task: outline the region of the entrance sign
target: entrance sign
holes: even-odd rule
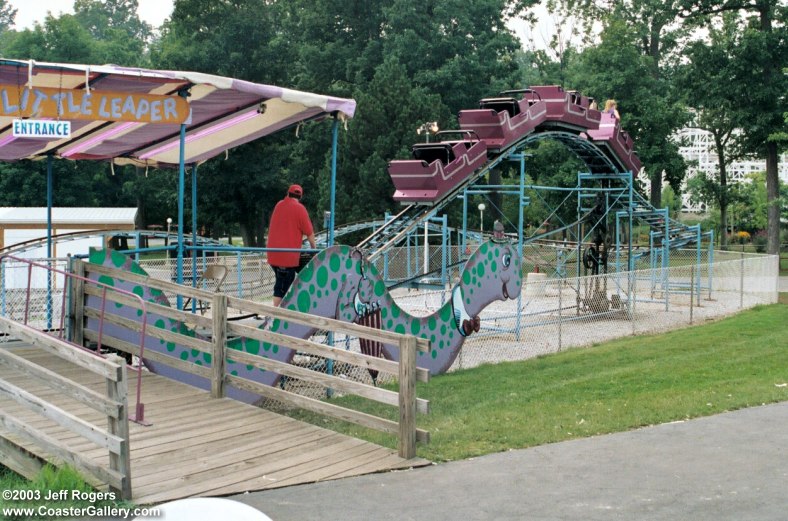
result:
[[[16,118],[13,122],[13,137],[37,138],[54,139],[62,139],[69,138],[71,134],[71,121],[65,121],[30,119],[25,120]]]
[[[190,114],[189,103],[183,97],[146,94],[102,91],[94,89],[89,92],[83,89],[61,89],[45,87],[33,87],[32,89],[22,86],[0,84],[0,116],[23,118],[46,118],[72,120],[94,120],[176,124],[186,122]]]

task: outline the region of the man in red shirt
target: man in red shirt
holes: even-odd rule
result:
[[[271,217],[267,243],[267,248],[290,248],[296,250],[301,248],[303,237],[306,236],[312,249],[316,248],[315,238],[312,224],[307,212],[300,200],[303,195],[302,187],[298,185],[291,185],[288,189],[287,195],[284,199],[277,203]],[[300,255],[298,251],[285,252],[272,251],[267,254],[267,261],[274,271],[276,278],[274,289],[273,305],[278,306],[294,280],[299,265]]]

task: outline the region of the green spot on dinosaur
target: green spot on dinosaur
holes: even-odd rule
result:
[[[385,283],[381,280],[377,280],[375,283],[374,288],[374,292],[375,296],[380,297],[381,297],[385,294],[386,290]]]
[[[143,314],[143,313],[142,309],[138,309],[136,312],[137,316],[141,317]]]
[[[317,276],[316,281],[319,287],[325,287],[328,281],[329,274],[328,270],[325,265],[321,265],[317,271]]]
[[[247,372],[248,371],[252,371],[254,368],[254,366],[252,365],[246,365]]]
[[[393,305],[391,309],[392,317],[395,319],[399,317],[401,313],[401,309],[396,305],[397,304]]]
[[[485,273],[485,267],[484,263],[479,263],[477,266],[477,274],[480,278],[484,277]]]
[[[433,349],[431,352],[431,355],[433,359],[436,359],[438,354],[437,350]]]
[[[114,279],[113,278],[106,275],[100,275],[98,279],[98,283],[104,284],[111,287],[114,287],[115,283]]]
[[[400,323],[396,325],[394,329],[395,332],[400,334],[404,334],[406,333],[406,329],[404,325],[405,324]]]
[[[270,351],[272,347],[272,344],[268,342],[263,342],[263,350],[266,352]]]
[[[421,327],[420,326],[420,321],[418,320],[412,320],[411,323],[411,333],[414,335],[418,335],[419,332]]]
[[[471,275],[470,270],[466,269],[463,273],[462,280],[465,285],[469,285],[471,282]]]
[[[176,344],[173,342],[167,342],[166,344],[166,348],[168,352],[172,352],[175,350]]]
[[[305,313],[309,311],[311,302],[311,298],[308,292],[301,292],[298,294],[297,301],[298,311]]]
[[[492,261],[491,266],[490,264],[490,269],[492,273],[497,273],[498,269],[498,266],[496,261]]]
[[[158,328],[163,329],[165,328],[165,322],[163,319],[159,319],[155,321],[153,325]]]
[[[428,318],[428,323],[427,321],[428,328],[430,331],[434,331],[436,329],[437,325],[437,320],[434,315],[433,315]]]
[[[283,322],[279,319],[274,319],[271,330],[274,332],[277,332],[281,326]]]
[[[201,353],[200,351],[196,349],[192,349],[191,352],[191,356],[194,357],[198,357]]]
[[[331,271],[335,273],[339,271],[341,265],[341,261],[340,257],[336,254],[332,253],[329,260],[329,266],[331,270]]]
[[[381,309],[381,317],[382,319],[386,319],[388,316],[388,312],[389,314],[388,308],[385,308],[385,307]]]
[[[238,372],[236,370],[232,370],[230,374],[234,376],[238,376]]]
[[[314,264],[310,263],[300,271],[298,276],[303,283],[309,283],[312,279],[314,272]]]
[[[118,268],[123,267],[128,259],[125,255],[117,251],[113,250],[111,254],[111,261],[114,266]]]
[[[252,354],[258,354],[259,352],[260,346],[260,342],[256,340],[247,339],[245,347],[247,352],[251,353]]]
[[[183,351],[180,355],[180,359],[185,361],[188,360],[189,356],[189,354],[187,351]]]
[[[338,282],[336,279],[332,279],[331,282],[331,289],[332,291],[336,291],[338,287]]]
[[[209,353],[203,353],[203,357],[204,361],[208,364],[211,364],[212,360],[212,355]]]
[[[147,274],[144,269],[143,269],[135,262],[133,262],[131,266],[130,271],[135,274],[143,275],[147,275]]]
[[[274,345],[272,349],[272,353],[277,354],[279,350],[279,346],[278,345]]]

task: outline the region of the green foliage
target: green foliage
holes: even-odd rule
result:
[[[785,368],[788,364],[788,329],[778,326],[788,320],[788,306],[778,305],[754,308],[722,321],[660,335],[625,338],[585,349],[577,349],[522,362],[495,364],[433,377],[429,383],[418,385],[418,395],[431,401],[431,413],[418,418],[418,426],[431,432],[431,443],[418,447],[418,455],[434,461],[457,460],[489,453],[632,429],[660,423],[683,420],[788,399],[788,389],[774,385],[785,380]],[[311,417],[320,423],[364,439],[392,446],[397,442],[392,437],[358,427]],[[336,400],[343,404],[382,416],[392,409],[360,399],[347,397]]]
[[[40,498],[44,498],[49,491],[69,491],[69,498],[58,500],[56,504],[42,499],[17,502],[0,500],[0,507],[10,507],[35,508],[42,506],[65,509],[72,508],[86,508],[90,506],[98,508],[109,506],[121,506],[128,509],[133,504],[122,501],[110,501],[102,499],[96,501],[76,499],[72,499],[70,491],[78,491],[90,494],[95,492],[79,472],[69,466],[60,467],[56,468],[50,465],[45,465],[33,480],[29,481],[4,466],[0,465],[0,489],[5,490],[16,490],[37,491]],[[32,518],[15,515],[10,515],[3,518],[9,521],[25,521]]]
[[[14,23],[17,11],[7,0],[0,0],[0,34],[1,34],[10,28]]]
[[[682,204],[681,196],[674,191],[672,187],[669,185],[662,189],[662,201],[663,207],[667,207],[669,210],[669,215],[675,219],[681,210]]]

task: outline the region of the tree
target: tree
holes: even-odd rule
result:
[[[663,174],[674,187],[679,187],[686,171],[677,147],[669,138],[689,119],[670,87],[670,72],[679,58],[680,43],[691,29],[681,20],[682,6],[675,0],[559,0],[565,11],[583,17],[589,34],[594,24],[602,22],[603,28],[600,56],[592,62],[599,68],[596,75],[617,75],[618,69],[636,65],[637,75],[622,75],[617,79],[603,80],[596,85],[592,84],[591,95],[598,99],[617,98],[622,113],[623,127],[636,138],[637,150],[651,179],[650,198],[654,207],[660,207]],[[616,54],[630,56],[624,60],[615,59]],[[596,91],[594,86],[602,86],[609,90]],[[625,117],[624,112],[631,113],[633,117]]]
[[[0,0],[0,34],[6,31],[12,26],[14,26],[17,9],[12,7],[12,5],[6,0]]]
[[[616,97],[622,120],[621,125],[634,139],[637,151],[651,179],[650,196],[652,204],[656,207],[661,207],[662,174],[677,190],[686,172],[686,166],[678,151],[678,146],[670,137],[687,122],[689,116],[672,87],[667,74],[654,74],[654,58],[643,54],[638,48],[638,32],[626,24],[624,20],[609,19],[607,27],[602,31],[600,44],[585,50],[578,56],[578,63],[571,71],[570,81],[581,91],[599,100]]]
[[[682,0],[683,16],[696,17],[713,24],[717,15],[727,12],[747,14],[746,25],[741,35],[739,69],[732,81],[742,96],[742,104],[749,112],[749,116],[743,124],[743,144],[747,150],[766,159],[766,182],[768,205],[768,253],[777,255],[779,248],[780,204],[779,189],[778,164],[780,150],[785,149],[786,142],[777,138],[784,126],[783,114],[787,111],[788,101],[784,93],[788,90],[788,77],[780,72],[788,63],[788,6],[778,0]]]
[[[719,27],[710,27],[707,38],[690,43],[685,52],[688,61],[677,78],[677,83],[683,93],[683,98],[696,112],[694,125],[710,133],[714,142],[714,148],[718,161],[717,178],[702,176],[694,185],[700,199],[707,203],[712,202],[720,209],[720,219],[721,229],[720,242],[723,247],[727,245],[727,231],[728,226],[727,211],[732,196],[729,192],[727,168],[730,163],[742,157],[742,134],[739,130],[749,116],[749,111],[741,103],[741,91],[730,86],[735,84],[738,55],[740,44],[741,27],[738,16],[724,16],[723,24]]]
[[[152,37],[152,29],[150,25],[140,19],[137,13],[138,9],[138,0],[76,0],[74,4],[75,17],[82,27],[86,29],[96,42],[96,54],[100,63],[114,63],[129,66],[143,66],[148,64],[147,57],[147,49]]]

